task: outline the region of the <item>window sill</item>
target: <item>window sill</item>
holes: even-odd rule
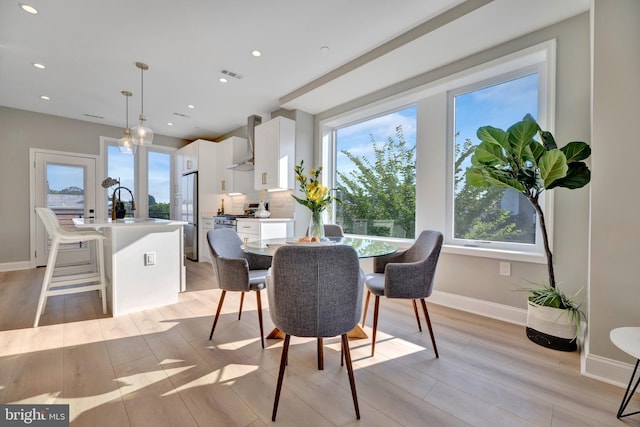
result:
[[[473,247],[464,247],[452,245],[443,245],[442,252],[443,253],[488,258],[542,264],[546,264],[546,258],[544,254],[515,251],[492,249]]]

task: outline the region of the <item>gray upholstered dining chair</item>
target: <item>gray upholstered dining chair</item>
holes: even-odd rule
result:
[[[214,274],[222,292],[212,326],[209,339],[212,339],[221,311],[225,297],[227,291],[242,292],[238,317],[240,321],[244,297],[244,293],[250,291],[256,291],[257,308],[260,330],[262,348],[264,348],[264,337],[262,317],[261,290],[265,288],[265,279],[272,257],[246,253],[241,249],[242,241],[234,229],[226,229],[215,229],[208,232],[207,236]]]
[[[285,335],[271,421],[275,421],[285,368],[287,363],[290,340],[291,336],[319,338],[341,336],[342,352],[346,363],[357,420],[360,419],[356,389],[347,333],[357,325],[360,316],[363,282],[357,253],[352,247],[340,245],[324,246],[285,246],[278,248],[273,257],[272,266],[267,277],[267,292],[272,321]]]
[[[421,232],[418,238],[410,248],[405,251],[374,258],[373,265],[374,273],[366,275],[365,282],[368,291],[365,306],[362,323],[364,328],[369,301],[371,294],[375,295],[374,314],[372,338],[372,351],[370,355],[374,356],[376,339],[380,296],[391,298],[411,299],[419,330],[422,331],[416,300],[420,300],[426,320],[436,358],[439,356],[433,331],[425,300],[432,293],[436,268],[443,241],[443,236],[439,231],[426,230]]]

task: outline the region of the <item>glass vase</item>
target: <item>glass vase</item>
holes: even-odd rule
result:
[[[308,230],[308,237],[315,241],[316,240],[321,241],[324,237],[324,228],[322,216],[321,212],[317,212],[311,211],[311,218]]]

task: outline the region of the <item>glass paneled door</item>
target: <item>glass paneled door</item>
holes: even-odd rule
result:
[[[70,155],[54,154],[42,152],[35,152],[35,207],[49,207],[55,212],[62,227],[74,228],[72,218],[90,217],[95,216],[95,158]],[[72,265],[86,262],[92,257],[87,242],[62,245],[58,253],[57,265]],[[37,266],[44,266],[47,262],[51,241],[39,218],[35,215],[35,224],[36,240],[35,257]]]

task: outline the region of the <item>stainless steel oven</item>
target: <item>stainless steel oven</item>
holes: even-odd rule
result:
[[[214,219],[214,229],[231,228],[235,230],[236,230],[236,218],[235,216],[225,215],[219,215],[221,216],[216,216]]]

